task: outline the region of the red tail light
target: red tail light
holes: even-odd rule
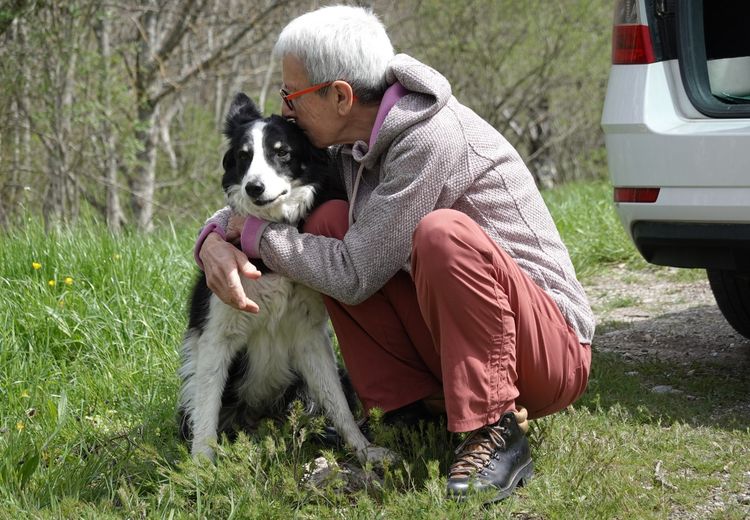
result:
[[[617,25],[613,27],[612,48],[612,64],[646,64],[656,62],[648,26],[644,25]]]
[[[660,188],[630,188],[616,187],[614,190],[614,202],[637,203],[652,203],[656,201],[660,192]]]
[[[615,5],[614,22],[612,40],[612,64],[645,64],[655,62],[655,54],[648,26],[644,23],[646,14],[642,12],[642,8],[640,0],[618,0]]]

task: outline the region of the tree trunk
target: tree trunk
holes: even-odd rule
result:
[[[30,173],[30,159],[31,155],[30,148],[31,139],[30,134],[30,126],[26,115],[21,109],[22,103],[28,103],[29,95],[29,67],[24,63],[20,63],[21,71],[17,78],[18,89],[15,96],[11,101],[12,143],[11,169],[5,193],[2,194],[8,208],[14,207],[23,195],[24,177]],[[14,41],[14,45],[22,51],[26,45],[26,30],[21,20],[17,18],[12,21],[9,37]],[[6,212],[6,223],[10,212]]]
[[[61,178],[64,200],[63,207],[64,211],[63,218],[68,221],[76,221],[80,211],[80,196],[74,175],[71,143],[73,139],[73,114],[74,94],[76,82],[76,70],[79,53],[78,49],[74,47],[68,62],[63,81],[64,86],[62,90],[60,127],[61,131],[58,141],[62,160]]]
[[[45,188],[42,207],[42,211],[45,231],[48,232],[62,223],[64,211],[64,186],[62,180],[61,166],[53,154],[47,154],[47,183]]]
[[[273,76],[275,61],[276,61],[272,54],[269,57],[268,67],[267,68],[260,94],[259,105],[261,112],[265,112],[265,107],[268,93],[271,87]]]
[[[0,229],[4,231],[8,228],[8,213],[5,208],[6,202],[6,192],[9,188],[7,182],[0,182]],[[4,164],[4,160],[3,151],[4,150],[3,135],[0,131],[0,164]],[[2,171],[0,169],[0,174]]]
[[[132,194],[131,198],[135,221],[138,229],[148,232],[153,230],[153,217],[155,186],[158,130],[157,126],[158,108],[145,101],[138,109],[138,129],[136,133],[136,138],[141,144],[142,148],[137,155],[138,163],[132,183]]]
[[[156,181],[156,164],[159,129],[159,109],[163,100],[168,96],[177,95],[181,88],[232,58],[231,52],[252,33],[253,39],[245,45],[256,45],[265,39],[270,31],[255,31],[259,27],[266,27],[265,22],[286,4],[288,0],[270,2],[263,8],[253,12],[252,18],[244,21],[237,29],[216,34],[210,32],[211,42],[202,47],[195,47],[184,43],[187,36],[201,17],[215,15],[208,8],[209,3],[205,0],[184,0],[179,10],[180,16],[173,17],[163,12],[155,0],[148,0],[138,21],[138,47],[133,68],[135,95],[137,106],[137,123],[136,138],[142,147],[137,155],[138,164],[131,179],[132,195],[131,200],[138,229],[149,231],[153,228],[153,216]],[[170,57],[183,56],[182,65],[171,74],[169,65]]]
[[[110,83],[111,49],[110,39],[111,31],[111,10],[105,9],[98,27],[100,52],[103,63],[101,77],[101,98],[105,113],[102,119],[102,143],[104,151],[105,173],[105,217],[109,231],[116,233],[120,232],[126,221],[120,202],[118,188],[118,167],[117,140],[115,130],[112,126],[112,99]]]
[[[177,155],[172,144],[171,133],[170,129],[172,120],[181,108],[180,102],[175,102],[164,112],[162,116],[158,118],[158,123],[161,142],[164,150],[168,158],[170,166],[174,174],[178,174],[179,164]]]
[[[149,1],[140,19],[141,33],[137,56],[135,90],[137,106],[137,116],[135,136],[140,145],[140,149],[136,156],[137,162],[131,181],[131,205],[136,225],[142,231],[151,231],[153,227],[153,200],[155,189],[157,146],[158,133],[157,122],[157,101],[152,101],[149,95],[149,88],[155,76],[157,66],[153,61],[156,53],[157,31],[157,7],[155,2]]]
[[[57,87],[58,96],[53,117],[54,135],[48,138],[47,175],[47,182],[43,204],[43,214],[46,230],[60,226],[66,219],[73,218],[77,205],[77,188],[68,176],[71,174],[71,164],[69,144],[72,134],[72,111],[75,77],[78,53],[74,51],[65,56],[64,52],[61,56],[67,58],[67,62],[63,64],[64,70],[56,70],[53,74],[53,80]]]

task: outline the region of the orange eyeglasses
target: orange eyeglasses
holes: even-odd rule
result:
[[[286,104],[291,110],[295,110],[294,104],[291,101],[302,96],[309,93],[315,92],[323,88],[330,86],[334,81],[329,81],[314,85],[298,91],[292,93],[288,93],[283,87],[279,91],[280,96]]]

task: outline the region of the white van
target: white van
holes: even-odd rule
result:
[[[717,304],[728,321],[739,333],[750,338],[750,0],[617,0],[614,17],[612,63],[602,119],[616,208],[623,224],[641,254],[649,262],[660,265],[706,269]]]

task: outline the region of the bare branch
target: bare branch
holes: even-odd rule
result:
[[[161,64],[167,61],[171,53],[180,44],[190,26],[194,25],[195,21],[206,5],[206,1],[187,0],[187,2],[177,15],[175,23],[168,35],[164,39],[158,50],[154,54],[153,59],[156,63]]]
[[[33,1],[29,0],[10,0],[10,5],[4,7],[0,14],[0,36],[2,36],[10,27],[15,19],[24,14],[23,12],[28,8],[32,8]]]
[[[173,80],[164,80],[158,89],[153,95],[149,96],[150,102],[154,104],[184,85],[201,71],[206,70],[231,58],[228,52],[244,37],[258,26],[273,13],[279,9],[284,2],[274,2],[271,6],[258,14],[251,20],[244,27],[215,49],[203,55],[203,57],[191,66],[177,78]],[[251,46],[257,44],[267,37],[268,31],[260,34],[251,44]]]

